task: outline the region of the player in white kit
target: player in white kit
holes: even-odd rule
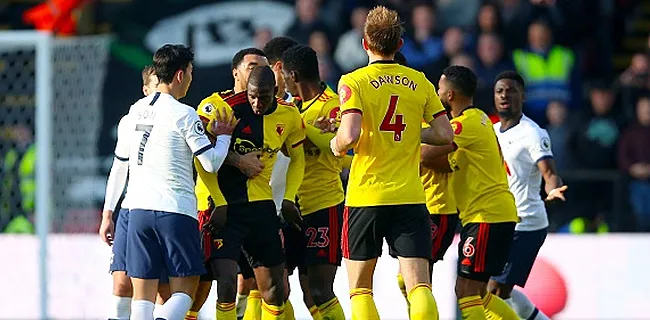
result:
[[[507,71],[497,75],[494,91],[494,101],[500,120],[494,127],[504,159],[510,191],[514,194],[520,221],[516,226],[508,260],[502,274],[489,280],[488,290],[505,300],[522,319],[533,319],[537,320],[548,319],[521,291],[513,290],[515,285],[524,287],[539,251],[547,235],[548,222],[545,201],[565,200],[564,193],[567,188],[556,173],[551,148],[551,142],[546,131],[522,113],[525,86],[523,78],[515,71]],[[543,200],[539,192],[543,177],[547,197]]]
[[[168,45],[158,48],[153,59],[154,70],[159,79],[158,92],[137,101],[131,108],[126,121],[122,121],[118,129],[118,139],[115,152],[117,158],[129,160],[129,183],[125,200],[130,208],[127,236],[126,268],[133,285],[133,300],[131,306],[131,320],[152,320],[159,275],[165,270],[169,277],[171,296],[162,307],[157,319],[182,320],[190,308],[200,275],[205,272],[200,244],[193,176],[193,157],[197,157],[204,169],[209,172],[216,172],[225,159],[235,124],[234,117],[217,116],[217,121],[208,128],[217,138],[214,147],[206,135],[201,121],[193,108],[176,100],[185,96],[192,80],[193,52],[185,45]]]

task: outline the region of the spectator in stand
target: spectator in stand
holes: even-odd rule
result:
[[[471,56],[465,53],[461,53],[452,57],[450,61],[449,65],[457,65],[462,66],[468,68],[473,71],[474,71],[474,65],[475,67],[474,60]]]
[[[500,0],[500,10],[504,39],[507,39],[506,46],[507,51],[513,50],[516,48],[521,48],[526,46],[526,28],[529,22],[529,18],[532,12],[532,5],[527,0]]]
[[[329,28],[320,19],[320,0],[296,0],[296,19],[287,31],[287,35],[293,38],[298,42],[304,44],[308,44],[310,35],[315,31],[322,31],[327,35],[331,35]]]
[[[348,72],[365,65],[368,63],[368,58],[366,53],[361,44],[364,24],[369,10],[364,7],[357,7],[352,11],[351,18],[351,24],[353,28],[342,35],[339,40],[337,48],[334,55],[336,63],[341,67],[343,72]]]
[[[261,50],[263,49],[266,44],[273,36],[271,29],[264,27],[263,28],[259,28],[255,30],[254,41],[256,49],[257,48]]]
[[[576,156],[576,166],[584,169],[603,170],[610,170],[615,168],[616,143],[619,137],[620,120],[615,109],[615,96],[609,84],[600,80],[593,83],[589,92],[590,107],[584,113],[580,115],[577,124],[577,130],[572,138],[571,147],[575,152]]]
[[[475,49],[482,34],[491,34],[502,35],[502,24],[498,7],[492,3],[486,3],[481,6],[478,13],[476,25],[471,41],[471,47]]]
[[[628,119],[635,119],[635,111],[633,107],[636,103],[636,101],[650,89],[650,62],[647,54],[642,53],[638,53],[633,56],[629,67],[625,69],[619,77],[619,82],[621,86],[621,93],[623,105],[626,107],[623,112]]]
[[[415,6],[412,11],[411,26],[406,34],[403,38],[404,42],[403,46],[401,50],[409,63],[409,65],[417,69],[422,70],[430,69],[433,65],[443,54],[443,44],[442,39],[434,34],[436,23],[436,17],[435,12],[431,4],[427,3],[422,3]]]
[[[618,158],[618,163],[621,170],[629,175],[632,180],[629,184],[629,198],[639,227],[639,231],[650,232],[650,144],[648,141],[650,138],[650,97],[644,97],[639,99],[636,105],[636,123],[626,129],[619,143]]]
[[[331,56],[331,46],[327,37],[322,31],[315,31],[310,36],[308,45],[316,52],[319,64],[319,69],[321,80],[325,82],[333,88],[336,88],[340,77],[341,73],[338,67],[334,62]]]
[[[561,101],[571,108],[580,102],[581,85],[577,75],[577,66],[574,53],[571,49],[553,44],[551,29],[544,21],[536,21],[530,25],[528,31],[529,47],[525,49],[518,49],[513,52],[513,60],[518,72],[523,75],[527,82],[526,94],[527,104],[527,116],[542,126],[546,125],[545,109],[551,101]]]
[[[478,85],[474,100],[477,105],[483,109],[487,114],[494,114],[494,105],[493,90],[494,80],[500,72],[514,69],[514,66],[508,57],[504,57],[504,49],[501,40],[497,34],[493,33],[483,33],[478,37],[477,58],[472,69],[476,74],[478,81]]]
[[[546,110],[548,122],[546,129],[551,140],[551,147],[557,170],[561,172],[573,168],[573,161],[571,151],[568,145],[572,133],[572,129],[568,117],[568,111],[566,106],[563,102],[553,101],[548,106]]]
[[[466,45],[465,38],[465,34],[459,27],[451,27],[446,30],[443,35],[443,54],[434,64],[432,69],[423,71],[428,79],[438,79],[442,74],[443,69],[450,65],[451,58],[464,52]]]

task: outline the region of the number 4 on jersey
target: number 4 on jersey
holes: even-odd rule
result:
[[[394,133],[394,141],[401,141],[402,133],[405,129],[406,125],[403,121],[403,114],[395,114],[399,96],[394,95],[390,97],[390,101],[386,115],[385,115],[379,128],[381,132],[382,131],[389,131]],[[393,117],[395,118],[393,123]]]

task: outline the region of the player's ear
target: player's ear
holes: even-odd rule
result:
[[[276,70],[281,71],[282,69],[282,61],[280,60],[278,60],[272,67],[273,70]]]
[[[362,41],[361,39],[363,49],[367,51],[368,49],[369,51],[369,48],[366,42],[365,38],[362,37]]]
[[[299,82],[300,80],[299,74],[295,71],[291,71],[290,74],[292,81],[295,83]]]
[[[142,91],[144,95],[144,96],[148,96],[150,92],[149,93],[149,88],[145,85],[142,86]]]
[[[235,78],[235,82],[236,81],[238,73],[237,70],[237,68],[233,68],[232,71],[232,76],[234,80]]]
[[[182,82],[185,76],[185,74],[184,70],[177,70],[175,73],[174,78],[180,83]]]
[[[398,45],[398,50],[402,48],[400,47],[402,47],[404,42],[403,39],[404,38],[400,38]]]

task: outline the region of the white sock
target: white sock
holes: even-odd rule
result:
[[[113,306],[111,311],[107,319],[124,320],[129,320],[131,311],[131,297],[127,297],[113,296]]]
[[[193,302],[190,296],[184,293],[177,292],[172,294],[170,298],[166,301],[160,309],[160,312],[157,316],[162,319],[167,320],[184,320],[185,316],[190,309]]]
[[[149,301],[143,300],[134,300],[131,304],[131,315],[130,320],[153,320],[154,303]]]
[[[238,318],[243,317],[246,309],[248,295],[241,294],[237,294],[236,307],[236,313]]]
[[[155,304],[154,310],[153,313],[153,317],[154,319],[161,318],[161,310],[163,307],[163,305],[161,304]]]
[[[538,309],[528,298],[524,293],[514,288],[511,293],[511,297],[505,300],[510,306],[517,314],[520,318],[530,320],[549,320],[551,319]]]

